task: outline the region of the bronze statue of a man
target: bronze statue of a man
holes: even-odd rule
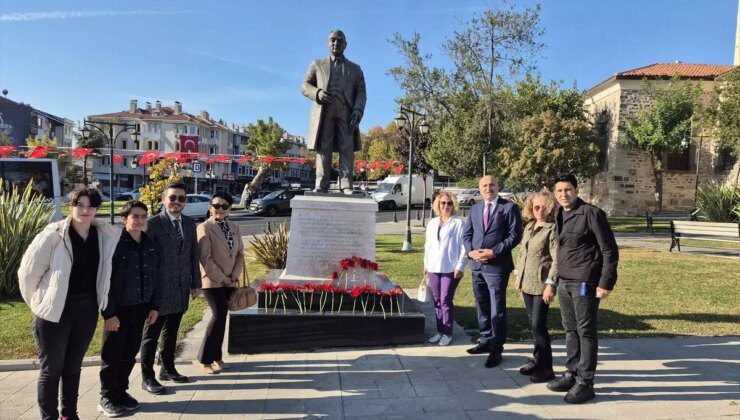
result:
[[[345,194],[352,194],[352,182],[354,166],[354,152],[361,149],[359,127],[365,109],[366,97],[364,76],[360,67],[343,56],[347,44],[344,32],[335,29],[328,36],[329,57],[317,59],[310,64],[301,86],[301,93],[313,102],[308,135],[308,149],[316,151],[316,192],[325,192],[329,189],[332,152],[339,152],[339,179],[340,187]]]

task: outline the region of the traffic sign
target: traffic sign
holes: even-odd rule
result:
[[[202,170],[202,166],[201,162],[195,161],[193,162],[192,163],[192,171],[195,173],[200,173]]]

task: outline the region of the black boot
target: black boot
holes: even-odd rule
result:
[[[538,367],[531,373],[530,378],[531,382],[536,383],[540,383],[549,382],[555,379],[555,376],[551,368],[545,367]]]
[[[574,386],[576,382],[574,372],[567,371],[559,377],[551,381],[547,384],[547,388],[555,392],[565,392],[570,390]]]
[[[564,398],[565,402],[572,404],[580,404],[588,401],[595,398],[595,394],[592,383],[586,383],[578,382],[567,393]]]

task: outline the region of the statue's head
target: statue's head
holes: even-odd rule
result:
[[[346,39],[344,33],[340,30],[337,29],[330,32],[328,39],[328,44],[329,50],[331,55],[338,57],[342,57],[347,44]]]

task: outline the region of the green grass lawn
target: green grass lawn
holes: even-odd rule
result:
[[[710,248],[719,249],[723,249],[740,250],[740,242],[731,242],[719,241],[705,240],[681,239],[680,242],[681,246],[688,246]],[[661,239],[647,239],[646,241],[657,243],[662,243],[666,244],[666,250],[670,247],[671,242],[671,238],[665,238]]]
[[[614,216],[608,218],[610,224],[614,232],[623,233],[648,233],[646,220],[645,216],[626,216],[618,217]],[[653,225],[653,229],[655,233],[670,233],[670,223],[667,221],[655,221]]]
[[[619,279],[614,292],[601,306],[599,313],[599,328],[602,336],[621,337],[689,335],[705,336],[728,335],[740,335],[740,291],[737,287],[737,280],[740,276],[740,261],[677,253],[637,249],[620,249]],[[422,277],[423,235],[413,236],[414,251],[407,253],[400,252],[403,241],[402,235],[378,235],[376,259],[381,270],[413,296]],[[8,359],[34,357],[35,350],[31,328],[32,315],[23,300],[0,300],[0,359]],[[523,303],[511,281],[507,295],[509,336],[513,341],[530,338],[527,318]],[[476,313],[468,268],[455,296],[456,321],[464,327],[476,327]],[[200,298],[192,303],[182,322],[180,338],[200,320],[207,305],[204,299]],[[557,337],[564,336],[557,302],[552,305],[549,317],[550,332]],[[265,269],[256,262],[249,262],[248,271],[252,280],[265,278]],[[87,355],[99,354],[101,342],[102,326],[101,321]]]
[[[603,336],[625,337],[644,336],[696,335],[707,336],[740,334],[740,292],[737,287],[737,280],[740,276],[740,262],[703,256],[638,249],[621,249],[617,284],[613,295],[604,301],[599,310],[599,329]],[[382,235],[377,238],[377,259],[381,269],[413,295],[421,279],[423,251],[423,236],[414,236],[414,251],[410,253],[399,253],[403,240],[401,235]],[[514,340],[530,338],[530,333],[523,302],[514,288],[511,280],[507,295],[509,337]],[[456,321],[464,327],[477,327],[475,306],[468,269],[457,290],[455,298]],[[549,317],[550,331],[557,337],[563,336],[558,304],[551,305]]]

